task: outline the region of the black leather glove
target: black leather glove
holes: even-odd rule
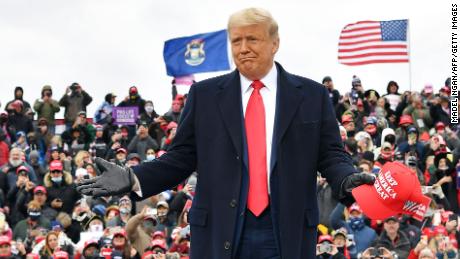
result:
[[[77,191],[85,195],[89,195],[95,197],[118,195],[129,193],[132,189],[135,182],[134,178],[134,174],[131,168],[126,167],[122,167],[98,157],[97,156],[94,160],[96,164],[102,171],[102,175],[89,179],[85,179],[77,183]]]
[[[366,184],[372,185],[373,184],[375,180],[375,176],[373,174],[365,173],[355,173],[350,175],[343,180],[341,185],[341,189],[339,194],[339,198],[340,202],[348,207],[348,206],[352,205],[355,201],[352,195],[351,190],[361,185]]]

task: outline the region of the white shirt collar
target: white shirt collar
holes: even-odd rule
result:
[[[273,88],[277,86],[277,71],[275,63],[273,63],[272,67],[268,73],[268,74],[263,77],[263,78],[259,80],[264,84],[265,88],[270,91],[274,89]],[[240,73],[241,90],[243,95],[249,91],[250,91],[251,87],[251,85],[253,81],[245,77],[245,76]]]

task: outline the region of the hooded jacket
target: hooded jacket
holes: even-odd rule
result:
[[[61,199],[63,202],[62,208],[59,210],[65,212],[71,215],[75,202],[80,199],[80,194],[77,192],[73,183],[72,175],[69,172],[63,171],[62,181],[59,185],[52,182],[50,172],[46,173],[44,179],[44,185],[48,192],[47,202],[51,205],[52,201],[57,198]]]
[[[45,103],[43,100],[45,90],[46,91],[50,91],[52,92],[51,86],[47,85],[44,85],[41,93],[42,97],[40,99],[36,99],[35,103],[34,104],[34,109],[37,113],[37,118],[45,118],[50,125],[54,125],[55,123],[55,114],[59,112],[60,111],[60,107],[58,102],[54,99],[50,99],[50,101]]]

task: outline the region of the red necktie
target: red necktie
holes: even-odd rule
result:
[[[249,164],[249,189],[247,205],[248,208],[255,216],[259,216],[265,209],[268,205],[267,167],[266,148],[265,112],[262,96],[261,97],[260,90],[264,86],[262,82],[258,80],[254,80],[251,86],[254,88],[247,105],[245,117],[245,124],[247,141]]]

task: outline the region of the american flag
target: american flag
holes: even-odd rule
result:
[[[405,63],[409,62],[407,35],[408,20],[392,20],[390,21],[361,21],[347,25],[342,29],[339,40],[338,59],[340,63],[351,66],[378,63]]]

